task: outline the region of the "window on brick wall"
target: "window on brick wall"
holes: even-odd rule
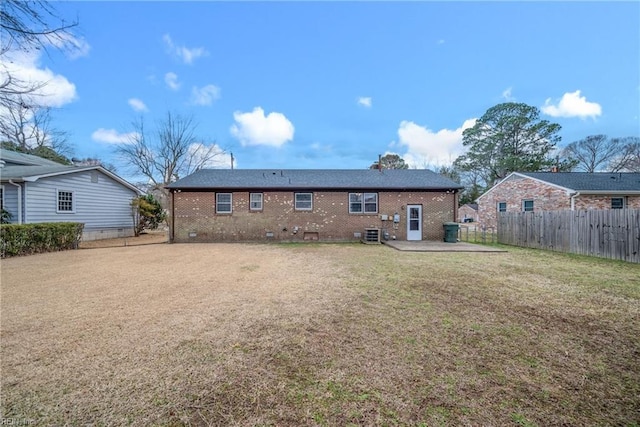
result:
[[[263,194],[261,193],[250,193],[250,210],[253,211],[261,211],[263,208]]]
[[[534,209],[534,201],[532,200],[523,200],[522,205],[523,211],[526,212],[532,212]]]
[[[232,193],[216,193],[216,213],[225,213],[227,214],[232,213]]]
[[[507,210],[507,203],[505,202],[498,202],[497,207],[497,211],[500,212],[506,212]]]
[[[349,193],[349,213],[378,213],[378,193]]]
[[[309,211],[312,210],[312,205],[313,193],[294,193],[294,200],[295,210]]]
[[[624,209],[625,205],[625,201],[624,197],[612,197],[611,200],[611,209]]]

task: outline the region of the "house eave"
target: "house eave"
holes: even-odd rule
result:
[[[89,166],[87,167],[81,167],[71,168],[67,170],[60,171],[44,174],[25,176],[15,179],[16,180],[26,182],[34,182],[42,178],[46,178],[81,172],[97,170],[103,173],[119,183],[133,191],[139,195],[144,194],[141,190],[108,170],[100,166]]]
[[[464,187],[422,187],[416,188],[412,187],[394,188],[368,187],[324,187],[308,186],[266,187],[260,186],[250,187],[246,186],[238,187],[181,187],[165,186],[165,188],[172,192],[181,192],[185,191],[202,192],[208,191],[212,192],[229,191],[315,191],[336,191],[340,192],[351,191],[372,191],[395,192],[402,192],[413,191],[420,192],[424,191],[435,192],[459,192]]]

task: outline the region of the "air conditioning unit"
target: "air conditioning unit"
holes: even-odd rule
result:
[[[366,228],[364,233],[363,242],[363,243],[372,244],[380,244],[380,229],[378,228]]]

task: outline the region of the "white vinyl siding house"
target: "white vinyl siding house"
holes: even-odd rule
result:
[[[130,201],[137,196],[135,192],[121,185],[100,172],[97,182],[92,182],[92,171],[83,171],[25,183],[25,191],[27,206],[25,222],[29,223],[44,222],[81,222],[85,224],[85,232],[92,232],[100,229],[129,227],[133,226]],[[71,210],[64,210],[60,209],[59,193],[72,194]]]
[[[23,154],[2,151],[2,156],[8,158],[0,170],[4,192],[4,207],[11,215],[11,223],[75,222],[84,223],[83,240],[90,240],[133,235],[133,217],[130,202],[141,193],[137,188],[110,172],[99,166],[81,167],[60,165],[46,160]]]

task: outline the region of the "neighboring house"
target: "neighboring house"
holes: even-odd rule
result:
[[[442,240],[444,236],[443,223],[455,221],[460,185],[429,170],[208,170],[198,171],[166,187],[170,190],[171,208],[170,240],[174,242],[251,241],[296,241],[301,240],[346,241],[368,240],[371,234],[382,239],[415,240]]]
[[[0,150],[0,201],[3,209],[11,213],[11,223],[72,222],[84,223],[83,240],[90,240],[133,235],[133,219],[130,201],[142,193],[136,187],[109,171],[97,165],[81,167],[64,165],[35,156],[6,150]]]
[[[600,209],[618,209],[631,208],[640,209],[640,173],[597,173],[575,172],[513,172],[478,198],[479,221],[485,226],[495,228],[499,212],[507,212]]]
[[[458,209],[458,222],[478,222],[478,207],[477,203],[469,203],[462,206]]]

